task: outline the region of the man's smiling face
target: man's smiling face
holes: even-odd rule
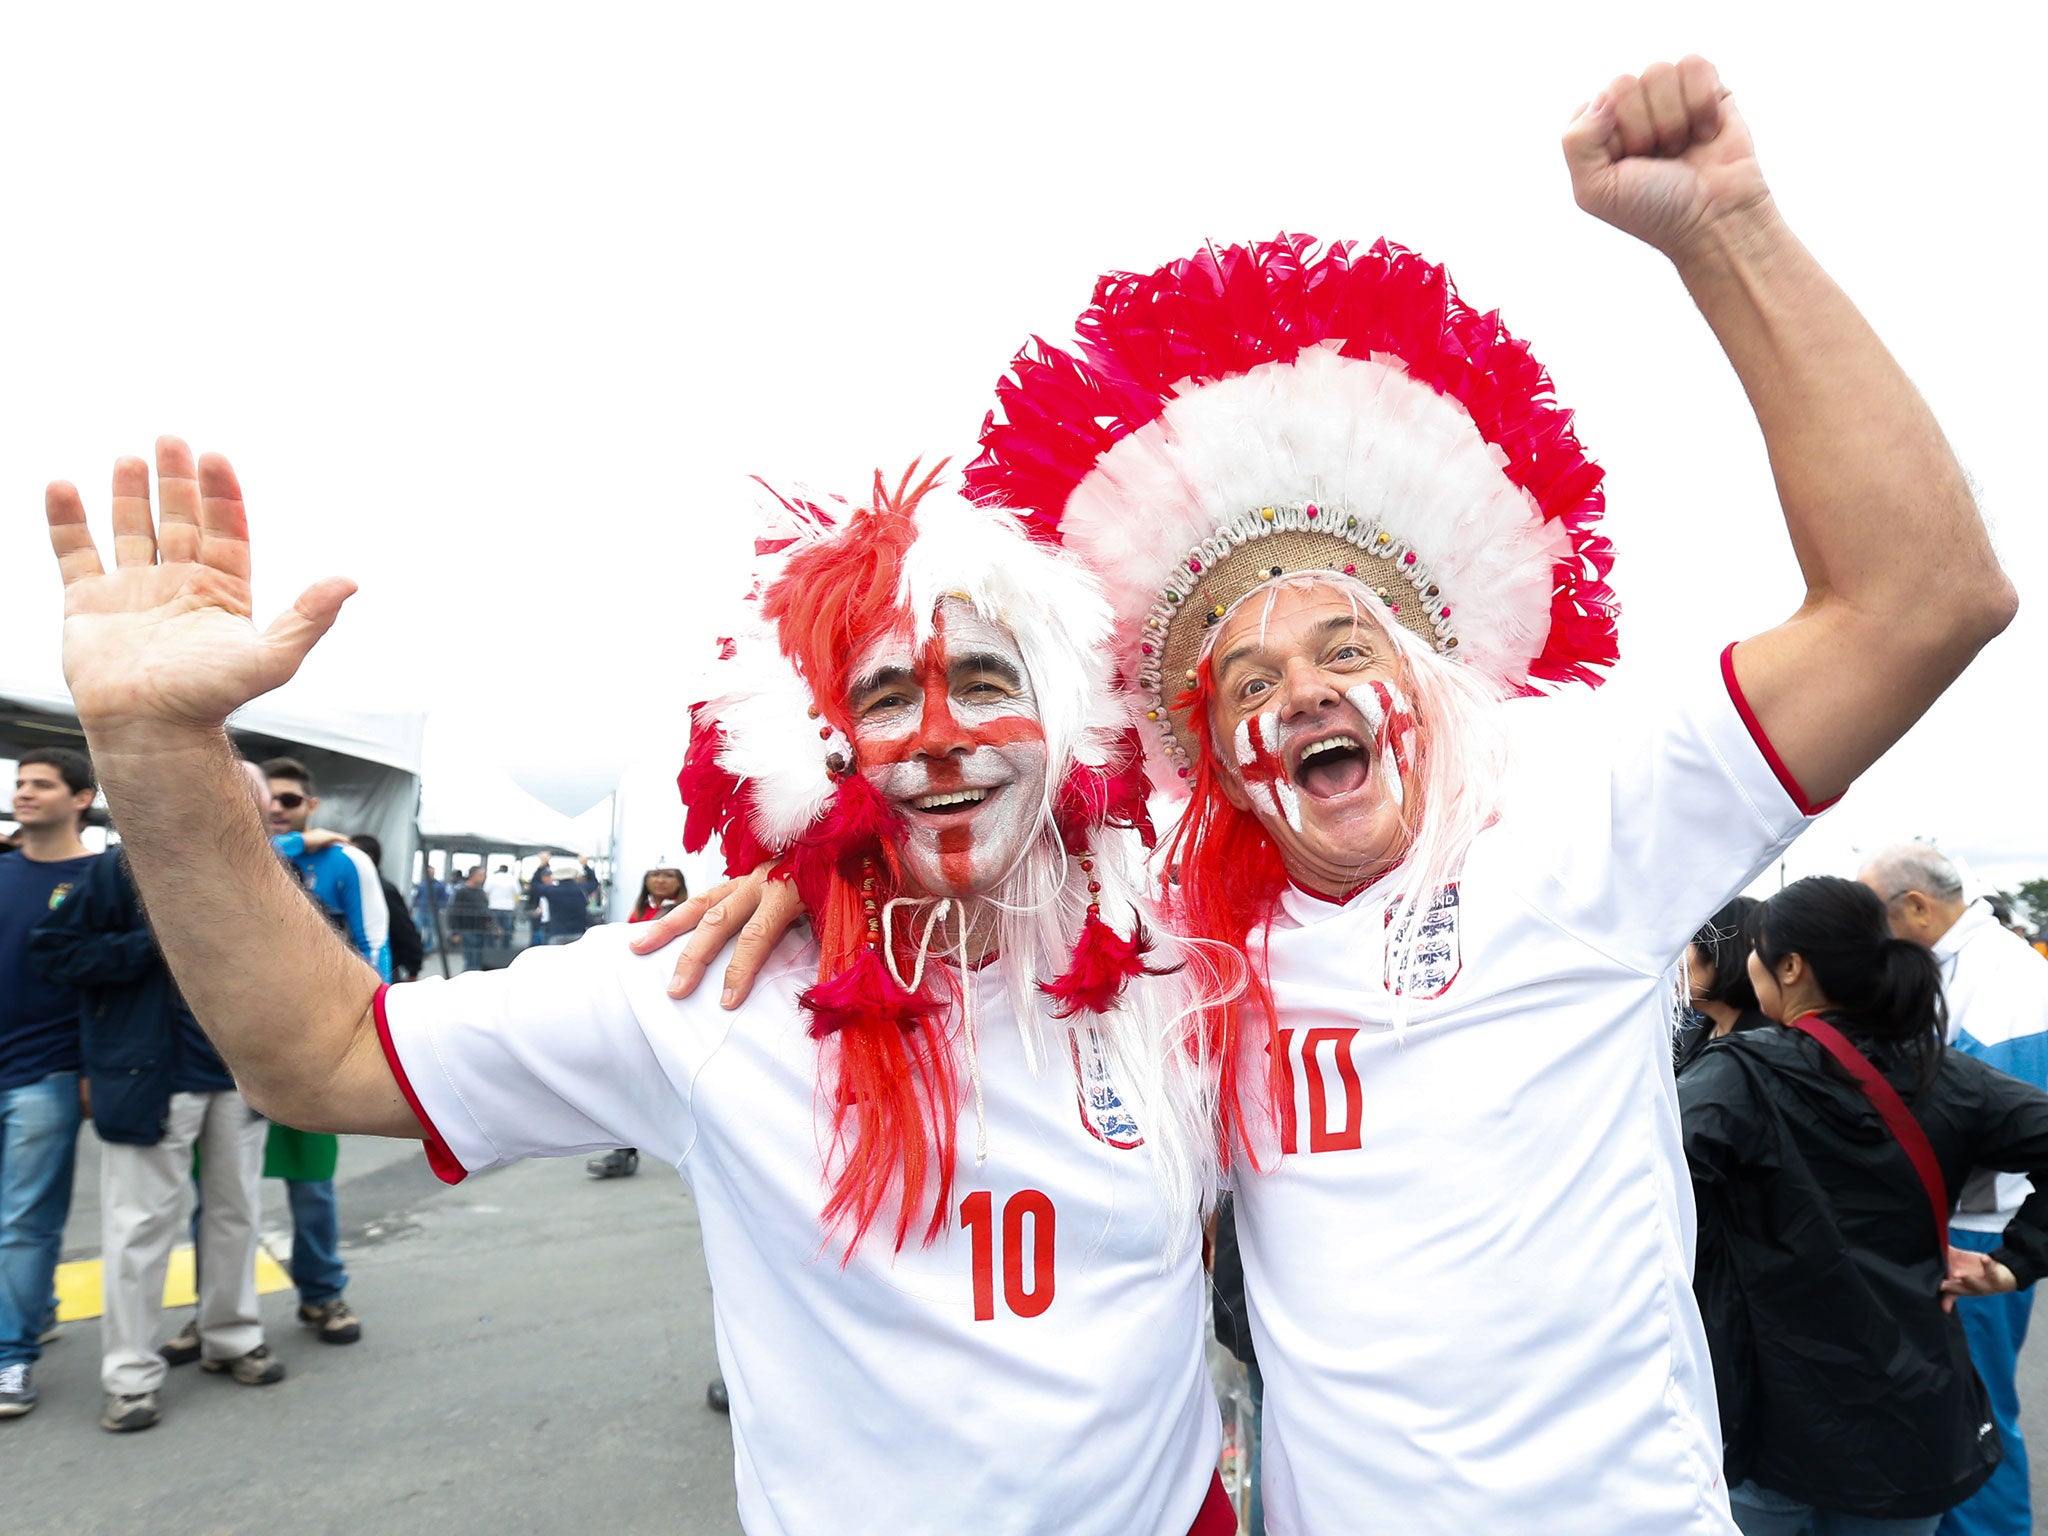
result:
[[[908,887],[918,893],[955,896],[987,892],[1007,874],[1038,831],[1046,806],[1048,751],[1031,685],[1013,637],[960,600],[948,598],[937,609],[934,635],[920,646],[904,633],[875,641],[850,667],[849,703],[857,767],[898,814],[904,830],[901,851]]]
[[[1291,879],[1324,895],[1341,896],[1390,868],[1406,849],[1402,810],[1414,733],[1399,686],[1400,668],[1393,644],[1339,585],[1286,585],[1248,597],[1224,622],[1211,650],[1211,728],[1223,791],[1233,804],[1256,815],[1281,852]]]

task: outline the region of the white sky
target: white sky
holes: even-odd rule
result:
[[[1255,5],[189,6],[13,7],[0,27],[0,201],[8,231],[0,322],[0,674],[54,679],[60,598],[40,527],[42,483],[72,477],[101,516],[110,462],[171,430],[235,458],[250,501],[264,616],[318,575],[348,573],[363,585],[297,690],[357,707],[428,708],[574,810],[688,697],[684,679],[748,532],[749,474],[837,490],[920,453],[968,455],[998,372],[1031,332],[1064,338],[1100,270],[1156,266],[1209,238],[1388,235],[1450,265],[1465,296],[1531,340],[1608,474],[1626,676],[1673,678],[1791,610],[1799,590],[1758,436],[1734,377],[1662,259],[1575,210],[1556,142],[1570,111],[1618,71],[1699,50],[1736,89],[1783,209],[1927,393],[1974,479],[2027,609],[1960,686],[1793,856],[1795,875],[1902,834],[1931,834],[1997,881],[2048,871],[2048,820],[2040,812],[2048,543],[2028,448],[2044,401],[2036,64],[2048,34],[2039,5],[1847,12],[1782,4],[1459,7],[1264,2]]]

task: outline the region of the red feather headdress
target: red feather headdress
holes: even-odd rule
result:
[[[1596,682],[1617,657],[1610,543],[1598,530],[1602,472],[1585,455],[1540,363],[1493,315],[1462,303],[1444,269],[1384,240],[1366,249],[1291,235],[1269,242],[1207,249],[1148,274],[1108,274],[1098,284],[1071,351],[1038,342],[1014,360],[966,477],[970,493],[1017,510],[1035,531],[1075,548],[1104,582],[1116,614],[1116,656],[1144,698],[1156,778],[1185,790],[1197,743],[1176,701],[1194,680],[1204,625],[1273,574],[1325,568],[1356,577],[1387,605],[1395,622],[1516,691],[1540,682]]]

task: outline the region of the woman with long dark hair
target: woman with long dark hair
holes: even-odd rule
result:
[[[1750,974],[1761,1011],[1785,1027],[1733,1033],[1708,1044],[1679,1083],[1685,1145],[1700,1210],[1696,1285],[1713,1355],[1734,1516],[1746,1536],[1849,1536],[1850,1532],[1924,1536],[1989,1476],[2003,1452],[1951,1298],[2030,1286],[2048,1264],[2048,1095],[1943,1045],[1944,1012],[1936,963],[1925,948],[1890,937],[1881,900],[1856,882],[1822,876],[1793,883],[1756,912]],[[1945,1247],[1950,1194],[1976,1166],[2033,1175],[2036,1190],[1990,1255]]]
[[[629,912],[628,923],[636,923],[658,918],[686,899],[688,893],[684,877],[680,869],[670,866],[663,866],[648,870],[643,877],[642,887]]]
[[[1759,1009],[1747,966],[1753,948],[1750,930],[1759,901],[1739,895],[1719,910],[1696,933],[1688,949],[1685,971],[1690,1017],[1678,1035],[1674,1055],[1675,1070],[1684,1072],[1710,1040],[1771,1023]]]

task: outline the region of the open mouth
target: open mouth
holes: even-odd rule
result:
[[[1354,736],[1341,734],[1310,744],[1297,758],[1293,773],[1293,783],[1311,798],[1327,800],[1351,793],[1364,785],[1369,777],[1369,763],[1361,742]]]
[[[908,806],[922,814],[942,818],[968,815],[997,791],[993,788],[976,788],[942,792],[911,798]]]

